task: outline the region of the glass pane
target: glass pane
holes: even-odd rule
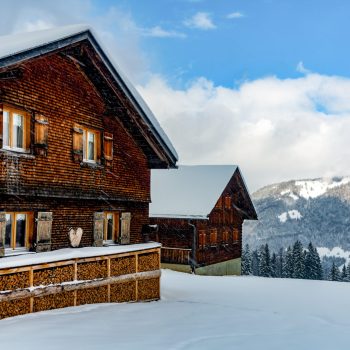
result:
[[[23,129],[23,116],[18,114],[13,113],[13,139],[12,146],[16,148],[23,148],[23,134],[24,136]]]
[[[113,230],[114,223],[113,222],[113,214],[107,214],[107,235],[106,239],[108,240],[112,240],[114,239]]]
[[[10,214],[5,214],[6,223],[5,234],[5,248],[10,248],[11,246],[11,241],[12,223],[12,219]]]
[[[9,113],[8,111],[4,111],[3,114],[3,146],[9,146],[9,136],[10,132],[9,131],[10,126]]]
[[[26,214],[16,214],[16,247],[25,247],[25,242],[26,224]]]
[[[94,150],[95,136],[93,133],[88,132],[88,160],[94,160],[95,158]]]

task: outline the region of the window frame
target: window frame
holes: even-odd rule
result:
[[[30,153],[30,148],[26,148],[26,144],[30,144],[27,139],[30,134],[30,130],[27,130],[29,124],[30,129],[30,121],[26,120],[31,118],[31,115],[27,112],[23,110],[15,108],[5,105],[3,105],[3,112],[2,110],[3,115],[2,119],[3,134],[5,130],[5,112],[7,112],[9,117],[8,138],[8,145],[4,145],[4,136],[3,136],[2,149],[5,150],[21,153]],[[23,117],[23,129],[22,142],[23,148],[13,146],[14,132],[13,133],[14,123],[14,113]]]
[[[10,247],[5,247],[5,253],[8,252],[26,251],[29,250],[30,246],[30,237],[32,234],[31,229],[32,231],[33,225],[33,214],[32,212],[20,211],[10,211],[12,212],[5,211],[4,214],[7,215],[11,215],[11,232]],[[16,240],[17,220],[17,215],[26,215],[25,233],[24,242],[24,246],[22,247],[16,247]]]
[[[88,128],[82,127],[83,133],[83,162],[88,163],[93,163],[93,164],[97,163],[97,156],[98,152],[97,145],[97,138],[100,137],[100,131]],[[94,159],[88,159],[89,143],[89,134],[93,134],[94,136]]]
[[[103,243],[106,244],[114,244],[119,241],[120,233],[120,213],[115,211],[105,211],[104,214],[104,218],[103,239]],[[113,235],[111,240],[107,240],[108,226],[108,215],[112,215],[113,217]]]

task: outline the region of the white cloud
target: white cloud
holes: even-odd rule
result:
[[[186,34],[171,30],[166,30],[159,26],[156,26],[151,28],[145,29],[142,30],[142,35],[146,36],[162,38],[185,38],[186,36]]]
[[[236,19],[244,17],[244,15],[240,12],[233,12],[229,14],[226,17],[229,19]]]
[[[172,88],[160,77],[155,77],[139,89],[173,142],[180,156],[180,163],[191,164],[239,164],[250,188],[254,190],[264,185],[289,179],[350,174],[350,98],[350,79],[312,74],[296,79],[281,79],[269,77],[243,83],[236,89],[217,86],[205,79],[199,79],[186,89],[181,90]],[[318,111],[319,102],[324,106],[328,114]]]
[[[296,70],[301,73],[304,74],[308,74],[312,73],[311,70],[310,70],[306,68],[305,67],[302,61],[300,61],[297,65]]]
[[[184,21],[184,24],[189,27],[192,28],[204,30],[209,30],[214,29],[217,27],[216,26],[213,22],[209,13],[203,12],[198,12],[192,17]]]

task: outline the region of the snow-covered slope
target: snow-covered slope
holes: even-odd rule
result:
[[[350,292],[350,284],[337,282],[278,279],[269,279],[254,277],[207,277],[164,271],[162,277],[162,300],[158,302],[127,304],[100,304],[38,313],[0,321],[0,341],[2,349],[23,350],[82,349],[86,350],[99,349],[147,350],[236,349],[254,350],[259,349],[282,350],[328,350],[332,349],[341,350],[349,348],[350,340],[349,296]]]
[[[324,247],[331,250],[336,246],[350,251],[350,177],[337,177],[315,179],[295,180],[267,186],[255,192],[252,196],[259,218],[259,222],[247,222],[244,227],[244,240],[255,247],[267,242],[275,250],[290,245],[298,238],[305,246],[310,240],[318,247]]]

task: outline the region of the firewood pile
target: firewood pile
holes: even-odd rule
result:
[[[130,282],[126,282],[113,284],[110,287],[110,301],[113,302],[122,302],[135,301],[136,299],[136,284],[135,280]]]
[[[152,278],[154,279],[142,280],[138,281],[138,300],[146,300],[159,299],[160,297],[159,283],[159,279],[157,278]]]
[[[80,305],[98,303],[107,303],[108,301],[108,286],[102,286],[100,287],[83,289],[79,290],[77,290],[77,304],[75,305]]]
[[[136,272],[136,260],[135,256],[129,256],[131,257],[126,256],[128,257],[124,257],[113,259],[111,259],[110,264],[110,272],[111,276],[116,276],[134,273]]]
[[[29,272],[25,271],[27,272],[20,272],[11,274],[1,275],[0,276],[0,282],[1,290],[5,291],[6,290],[11,290],[20,289],[24,288],[29,287]]]
[[[74,266],[72,265],[50,268],[39,270],[34,271],[33,276],[33,284],[34,286],[54,284],[58,284],[64,282],[72,281],[74,277]]]
[[[156,253],[149,253],[145,254],[139,255],[138,268],[138,272],[150,271],[159,269],[159,255]]]
[[[17,300],[0,302],[0,319],[4,318],[9,317],[25,314],[30,312],[30,298],[25,298],[27,299],[21,299]]]
[[[41,297],[35,298],[34,299],[34,306],[33,311],[35,312],[49,310],[58,308],[62,308],[72,306],[74,306],[74,292],[64,292],[62,293],[49,295]]]
[[[105,260],[101,260],[99,261],[82,263],[78,264],[78,280],[89,280],[108,277],[107,276],[107,261]]]

